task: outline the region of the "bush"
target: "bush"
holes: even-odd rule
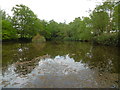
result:
[[[96,43],[106,45],[111,45],[118,46],[118,42],[119,40],[118,35],[119,34],[115,33],[110,34],[112,33],[106,33],[108,34],[103,34],[99,36],[97,36],[93,38],[93,42]]]

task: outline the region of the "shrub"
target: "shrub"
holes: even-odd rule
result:
[[[97,36],[93,38],[93,42],[96,43],[106,45],[111,45],[118,46],[118,34],[116,33],[111,33],[113,34],[108,33],[107,34],[103,34],[99,36]]]

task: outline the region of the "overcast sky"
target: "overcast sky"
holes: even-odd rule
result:
[[[53,19],[58,22],[62,22],[66,21],[66,23],[68,23],[74,20],[76,17],[89,16],[88,10],[93,10],[97,4],[101,2],[103,0],[0,0],[0,5],[1,9],[3,9],[10,15],[12,15],[11,11],[12,7],[16,5],[17,4],[23,4],[29,7],[38,17],[39,18],[42,20],[44,19],[48,21]]]

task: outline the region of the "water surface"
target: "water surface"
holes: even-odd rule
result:
[[[0,83],[0,87],[21,87],[48,88],[57,88],[61,87],[66,88],[70,87],[75,88],[111,88],[118,87],[118,61],[120,58],[118,55],[118,48],[116,47],[104,46],[94,46],[90,43],[76,42],[47,42],[45,43],[40,43],[36,44],[32,43],[3,43],[2,50],[2,76],[0,76],[1,81]]]

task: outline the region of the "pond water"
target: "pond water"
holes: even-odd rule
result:
[[[104,46],[95,46],[90,43],[78,42],[58,42],[34,43],[12,43],[8,42],[10,43],[3,43],[2,46],[2,75],[0,75],[0,88],[5,87],[13,88],[15,87],[22,88],[26,87],[27,88],[118,88],[118,60],[120,60],[120,56],[118,56],[118,48],[116,47]]]

